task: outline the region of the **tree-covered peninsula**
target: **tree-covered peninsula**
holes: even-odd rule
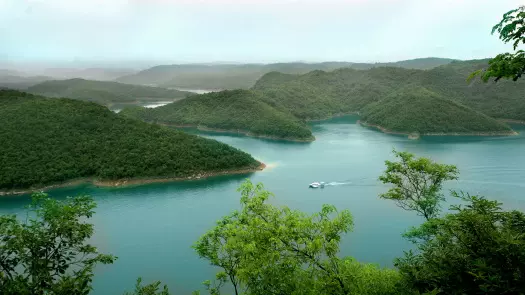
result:
[[[374,127],[386,132],[406,134],[438,135],[445,134],[472,135],[510,135],[516,133],[510,127],[503,123],[463,105],[447,99],[440,95],[421,87],[408,86],[387,96],[386,98],[368,105],[361,112],[361,124]]]
[[[159,101],[172,101],[184,98],[192,93],[177,90],[147,86],[126,84],[113,82],[89,80],[74,78],[76,79],[46,81],[28,88],[26,92],[51,97],[66,97],[76,99],[96,102],[107,106],[111,106],[115,104],[136,104]]]
[[[299,141],[310,141],[314,139],[310,130],[306,124],[285,109],[281,110],[267,103],[267,99],[257,92],[246,90],[232,90],[192,96],[161,107],[152,109],[144,108],[132,108],[124,109],[121,114],[146,121],[175,126],[197,127],[203,129],[210,129],[218,131],[226,131],[246,134],[252,136]]]
[[[40,187],[80,179],[106,181],[129,179],[172,178],[188,178],[226,173],[246,172],[256,170],[262,165],[248,154],[223,143],[174,130],[158,125],[150,124],[119,115],[98,104],[65,98],[54,99],[11,90],[0,90],[0,154],[0,191],[7,191]]]

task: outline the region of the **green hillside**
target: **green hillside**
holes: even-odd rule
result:
[[[309,141],[313,139],[310,129],[301,121],[288,112],[279,110],[265,102],[264,98],[258,93],[246,90],[233,90],[197,95],[160,107],[152,109],[140,108],[134,108],[124,109],[121,114],[141,119],[148,122],[155,122],[173,125],[194,126],[245,133],[251,135],[293,140]]]
[[[502,135],[513,134],[513,132],[507,125],[458,103],[447,99],[440,95],[421,87],[411,87],[404,88],[389,95],[385,98],[377,102],[370,104],[364,108],[361,113],[361,121],[366,124],[375,126],[392,132],[401,133],[442,134],[502,134]]]
[[[181,91],[162,88],[125,84],[112,82],[77,79],[70,79],[68,80],[58,80],[46,81],[28,88],[28,92],[35,94],[51,97],[66,97],[95,102],[109,106],[116,104],[128,103],[129,104],[164,100],[171,101],[183,98],[191,93]]]
[[[340,68],[347,68],[368,69],[376,67],[389,66],[393,66],[414,69],[427,69],[450,63],[452,59],[434,58],[422,58],[418,59],[388,63],[362,63],[340,62],[306,63],[299,62],[291,63],[259,64],[213,64],[209,65],[203,64],[163,65],[154,67],[135,74],[120,77],[116,81],[125,83],[145,85],[155,85],[163,87],[177,87],[191,89],[248,89],[253,86],[258,79],[264,75],[271,72],[279,72],[291,74],[304,74],[314,70],[331,71]]]
[[[265,93],[294,89],[294,95],[281,95],[282,99],[280,103],[289,106],[300,105],[301,101],[306,100],[314,93],[319,99],[318,104],[309,104],[303,105],[303,114],[316,113],[319,109],[318,105],[323,104],[325,110],[318,116],[322,117],[327,113],[336,114],[342,111],[357,112],[369,104],[381,100],[393,92],[407,86],[424,87],[442,96],[460,103],[494,118],[516,120],[525,120],[525,81],[501,81],[497,83],[490,82],[485,84],[478,80],[468,83],[467,78],[471,72],[487,66],[487,60],[476,60],[472,61],[457,61],[428,70],[407,69],[391,67],[380,67],[367,70],[356,70],[347,68],[335,70],[331,72],[315,71],[302,75],[289,75],[274,73],[269,73],[258,80],[253,89]],[[297,87],[298,83],[304,86]],[[303,116],[298,112],[299,117]]]
[[[0,90],[0,137],[2,141],[0,148],[0,190],[20,189],[47,185],[79,178],[94,178],[104,180],[113,180],[126,178],[189,177],[194,175],[234,170],[255,169],[260,165],[249,155],[225,144],[156,125],[146,123],[121,116],[96,103],[67,99],[52,99],[11,90]]]
[[[469,83],[465,82],[472,71],[488,67],[488,60],[473,60],[465,62],[454,62],[446,66],[439,67],[432,70],[422,73],[418,79],[418,83],[434,91],[441,93],[446,97],[452,97],[456,100],[464,104],[495,118],[518,120],[525,121],[525,80],[519,80],[515,82],[508,80],[502,80],[496,83],[492,81],[485,83],[478,79]]]

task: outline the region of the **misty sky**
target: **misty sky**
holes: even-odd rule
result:
[[[466,59],[489,57],[512,48],[490,34],[491,27],[500,20],[503,13],[524,4],[525,0],[0,0],[0,62],[37,61],[51,62],[88,61],[121,61],[204,62],[231,61],[242,62],[325,61],[329,60],[365,62],[376,61],[391,61],[430,56]]]

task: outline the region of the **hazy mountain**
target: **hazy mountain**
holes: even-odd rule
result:
[[[109,106],[116,104],[131,104],[144,102],[165,101],[174,101],[185,97],[192,93],[164,88],[125,84],[114,82],[88,80],[75,78],[75,79],[46,81],[28,88],[27,91],[31,93],[52,97],[65,97],[83,100],[92,101]]]
[[[150,68],[131,75],[124,76],[117,79],[120,82],[134,84],[152,85],[166,87],[175,87],[193,89],[234,89],[238,88],[247,89],[253,86],[258,79],[268,72],[276,71],[284,73],[295,74],[303,74],[315,70],[331,71],[338,68],[349,67],[363,69],[367,69],[375,67],[388,65],[413,69],[428,69],[441,65],[450,63],[452,59],[434,58],[424,58],[420,59],[410,60],[391,63],[382,63],[372,64],[362,63],[340,62],[306,63],[299,62],[291,63],[259,64],[218,64],[214,65],[196,64],[166,65],[162,65]]]

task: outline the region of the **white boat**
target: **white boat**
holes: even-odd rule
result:
[[[325,184],[324,182],[314,182],[310,184],[309,187],[310,188],[324,188]]]

